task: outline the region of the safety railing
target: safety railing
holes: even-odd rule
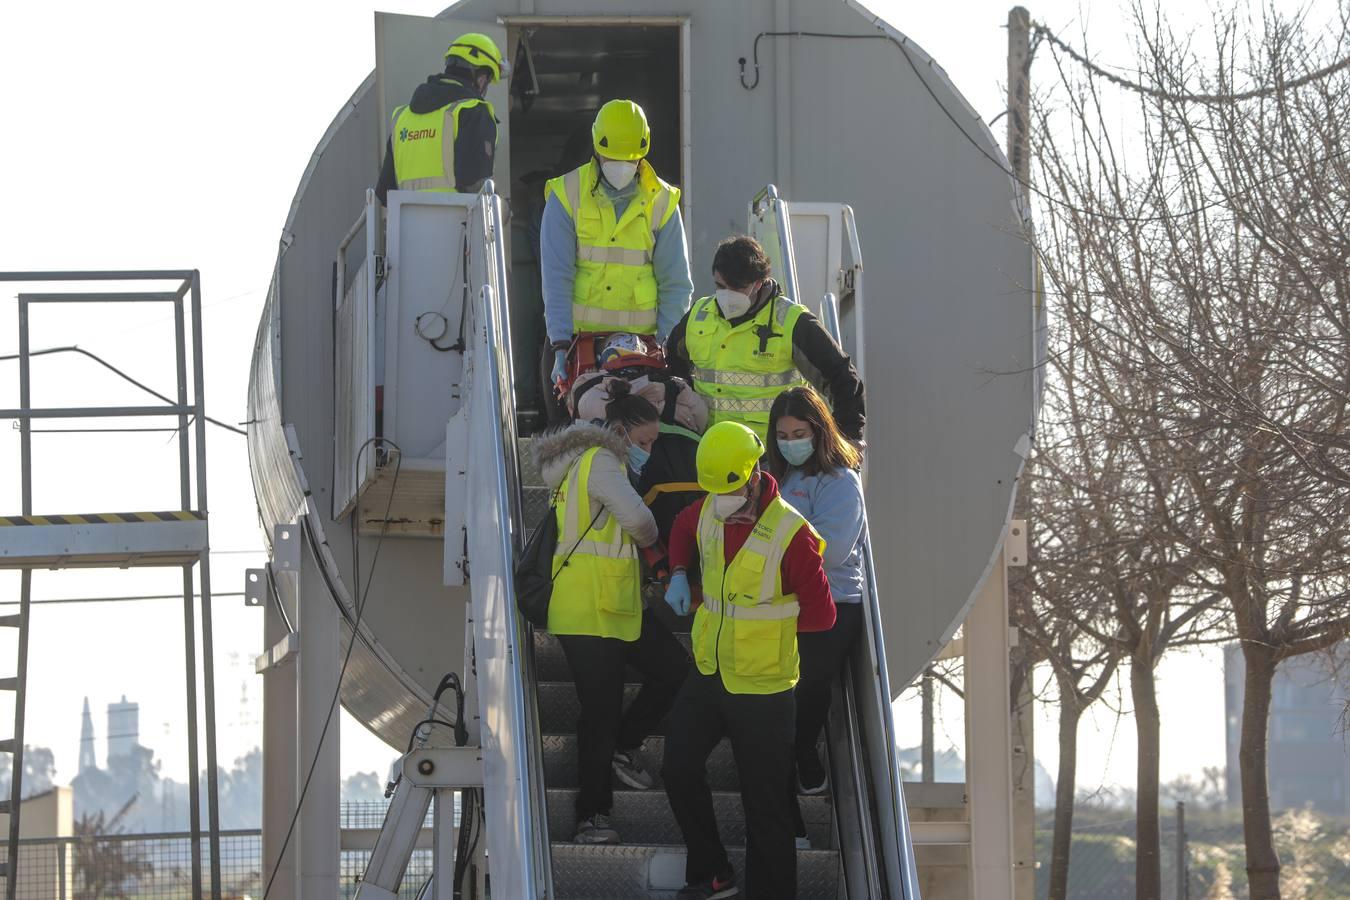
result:
[[[864,525],[865,594],[863,600],[863,635],[849,658],[843,685],[845,726],[848,736],[852,788],[861,824],[863,846],[859,848],[866,867],[868,884],[864,893],[849,883],[849,898],[882,896],[919,900],[919,891],[890,701],[890,684],[885,655],[881,611],[869,533]],[[839,310],[834,294],[826,294],[822,303],[822,324],[835,339],[839,340]]]
[[[855,338],[850,352],[856,369],[861,377],[866,378],[865,330],[864,275],[860,241],[856,220],[852,208],[845,203],[842,207],[844,248],[846,249],[840,274],[840,298],[839,307],[836,311],[837,333],[842,336],[846,319]]]
[[[522,886],[528,897],[553,897],[553,891],[540,724],[535,699],[535,679],[530,628],[517,611],[512,580],[507,576],[502,587],[504,601],[499,608],[503,621],[490,624],[513,638],[515,652],[511,653],[512,681],[516,689],[505,700],[510,704],[512,725],[516,738],[512,760],[525,792],[523,818],[529,855]],[[523,545],[523,520],[513,384],[510,327],[503,297],[489,285],[484,285],[479,299],[486,329],[486,361],[492,409],[498,420],[495,435],[496,446],[495,491],[501,528],[501,554],[510,567]],[[483,185],[478,213],[485,216],[484,229],[490,245],[497,244],[503,232],[499,197],[495,196],[491,180]],[[491,248],[495,278],[504,293],[507,278],[506,261],[499,245]]]
[[[383,340],[378,331],[381,321],[376,313],[379,280],[378,249],[380,228],[378,207],[373,190],[367,190],[364,207],[340,243],[335,260],[333,381],[334,385],[334,462],[330,514],[335,521],[341,521],[355,506],[363,486],[367,485],[387,456],[383,444],[376,443],[365,455],[359,452],[366,439],[376,437],[376,390],[383,373]]]
[[[768,184],[756,194],[749,204],[749,218],[752,234],[761,244],[773,263],[773,270],[783,293],[791,299],[800,300],[796,261],[794,253],[787,203],[781,198],[776,185]]]

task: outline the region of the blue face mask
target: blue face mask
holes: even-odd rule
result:
[[[795,466],[801,466],[810,458],[813,452],[813,441],[811,437],[793,440],[777,439],[777,443],[780,453],[789,464]]]
[[[628,447],[628,463],[630,468],[636,473],[640,474],[650,457],[650,453],[639,446],[630,443]]]

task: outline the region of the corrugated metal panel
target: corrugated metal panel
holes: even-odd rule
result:
[[[256,340],[250,391],[250,457],[260,514],[268,532],[275,523],[290,521],[306,506],[322,527],[346,529],[329,521],[334,446],[332,330],[333,262],[337,246],[360,211],[365,190],[375,179],[380,158],[374,131],[373,75],[360,87],[334,121],[315,152],[298,189],[285,228],[277,271]],[[393,746],[401,746],[429,703],[430,693],[445,671],[460,668],[465,593],[440,586],[440,543],[391,539],[382,543],[358,642],[343,682],[342,704],[351,714]],[[342,538],[325,544],[325,570],[332,584],[302,584],[302,602],[334,602],[334,592],[349,622],[354,615],[350,542]],[[363,583],[379,539],[362,538]],[[289,425],[304,460],[292,459],[285,427]],[[343,623],[343,642],[350,640],[350,624]]]

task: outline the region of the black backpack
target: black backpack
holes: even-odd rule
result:
[[[532,627],[543,630],[547,628],[549,607],[555,575],[551,569],[558,542],[556,504],[550,507],[531,535],[514,569],[514,583],[518,608]],[[559,572],[604,512],[602,506],[585,530],[565,556]]]

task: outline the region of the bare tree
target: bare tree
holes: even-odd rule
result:
[[[1344,15],[1332,31],[1263,10],[1256,16],[1216,15],[1212,47],[1203,54],[1167,29],[1159,12],[1135,9],[1141,84],[1092,65],[1042,28],[1059,68],[1061,90],[1037,103],[1041,241],[1049,284],[1061,295],[1083,352],[1105,376],[1091,381],[1092,392],[1105,392],[1118,440],[1144,463],[1156,528],[1131,550],[1135,562],[1152,559],[1151,574],[1123,585],[1148,596],[1181,591],[1194,613],[1185,627],[1199,626],[1220,600],[1247,665],[1240,756],[1248,876],[1252,898],[1280,897],[1279,861],[1274,848],[1266,778],[1266,733],[1274,668],[1290,656],[1325,651],[1350,634],[1350,548],[1345,526],[1350,509],[1350,237],[1350,76]],[[1139,626],[1130,672],[1157,658],[1149,643],[1168,620],[1151,614],[1120,619],[1121,627]],[[1149,683],[1134,688],[1137,713],[1150,705]]]
[[[103,811],[81,817],[75,822],[76,848],[75,868],[79,886],[75,893],[77,900],[101,898],[127,898],[128,885],[153,873],[154,867],[145,857],[145,853],[128,842],[114,839],[125,831],[121,824],[127,813],[136,803],[137,797],[133,796],[109,820]]]
[[[1071,747],[1083,709],[1103,694],[1119,662],[1127,659],[1138,751],[1136,790],[1136,890],[1139,897],[1156,897],[1161,890],[1161,839],[1159,821],[1161,726],[1155,683],[1156,666],[1167,648],[1212,640],[1221,621],[1214,613],[1219,597],[1193,590],[1198,559],[1174,534],[1192,516],[1184,482],[1153,458],[1155,445],[1131,438],[1131,429],[1148,416],[1149,379],[1112,349],[1118,338],[1095,327],[1100,317],[1093,298],[1081,296],[1060,277],[1082,252],[1073,234],[1051,234],[1042,241],[1056,326],[1050,349],[1041,435],[1034,466],[1038,525],[1037,602],[1032,621],[1022,623],[1054,671],[1060,700],[1061,759],[1076,760]],[[1058,790],[1049,896],[1063,896],[1067,883],[1074,788],[1072,776]]]

